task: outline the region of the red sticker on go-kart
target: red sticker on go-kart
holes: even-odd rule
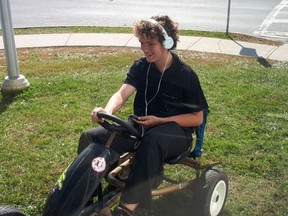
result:
[[[94,171],[99,172],[103,172],[106,168],[106,162],[104,158],[102,157],[96,157],[98,158],[94,158],[91,163],[91,166]]]

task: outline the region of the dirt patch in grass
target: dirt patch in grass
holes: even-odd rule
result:
[[[252,35],[238,34],[233,33],[229,35],[232,40],[248,42],[250,43],[263,44],[275,46],[279,46],[283,45],[283,43],[282,41],[272,40],[260,37],[257,37]]]
[[[92,57],[99,58],[103,55],[115,56],[125,54],[125,57],[129,57],[132,65],[134,59],[144,56],[140,48],[122,47],[100,47],[96,46],[94,47],[59,47],[37,48],[25,48],[17,50],[20,69],[21,71],[21,63],[26,62],[42,62],[53,59],[62,58],[62,59],[69,58],[72,56],[76,59],[88,57]],[[238,56],[223,54],[182,50],[177,50],[175,51],[183,61],[190,65],[194,68],[203,64],[217,64],[221,65],[232,61],[237,62],[255,61],[256,59],[251,57],[243,56]],[[0,75],[4,76],[6,73],[6,61],[4,53],[4,50],[0,50]],[[275,62],[274,60],[266,59],[267,63],[274,64]]]
[[[90,56],[97,55],[109,54],[109,53],[114,55],[121,54],[125,53],[134,55],[135,54],[139,56],[144,56],[140,48],[118,47],[94,47],[62,47],[40,48],[31,48],[19,49],[17,50],[19,61],[35,60],[36,59],[42,60],[55,58],[66,53],[71,54],[85,54]],[[230,60],[230,58],[236,59],[243,60],[243,56],[236,56],[221,54],[202,52],[192,51],[188,51],[176,50],[175,52],[185,59],[191,58],[198,59],[202,61],[209,61],[214,60],[221,61],[225,61],[225,62]],[[0,59],[1,67],[5,62],[5,58],[4,51],[0,49]],[[252,57],[246,57],[250,59]]]

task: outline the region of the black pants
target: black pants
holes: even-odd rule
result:
[[[120,153],[131,151],[136,152],[135,157],[135,161],[131,169],[131,171],[122,194],[121,199],[124,203],[133,204],[138,203],[143,206],[146,207],[150,205],[152,200],[151,191],[153,187],[155,177],[159,175],[163,170],[163,165],[166,159],[176,157],[188,149],[191,144],[192,139],[191,130],[181,127],[173,121],[169,123],[164,124],[148,129],[145,134],[140,145],[135,148],[135,143],[130,140],[120,137],[111,145],[111,148]],[[110,134],[103,127],[99,127],[83,132],[79,141],[78,154],[92,142],[95,141],[105,144]]]

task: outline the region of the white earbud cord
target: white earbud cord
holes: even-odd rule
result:
[[[151,64],[151,62],[149,65],[146,76],[146,80],[145,93],[145,116],[149,115],[148,114],[148,107],[151,102],[155,99],[158,94],[160,90],[162,80],[164,73],[165,72],[169,57],[169,54],[166,61],[166,62],[164,66],[164,68],[161,75],[158,85],[157,90],[154,96],[147,102],[147,96],[148,82],[148,78],[150,70]]]

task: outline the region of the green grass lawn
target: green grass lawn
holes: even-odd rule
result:
[[[41,215],[41,211],[48,194],[61,173],[76,155],[78,139],[81,132],[94,126],[90,120],[90,112],[96,106],[105,106],[108,99],[120,86],[132,62],[143,54],[139,49],[125,48],[110,48],[100,47],[70,48],[58,48],[24,49],[18,50],[20,73],[26,76],[31,85],[27,91],[12,95],[0,95],[0,204],[15,205],[28,215],[35,216]],[[222,161],[221,167],[228,173],[230,182],[228,198],[223,215],[275,215],[282,216],[287,215],[288,191],[288,151],[287,147],[288,139],[288,63],[273,61],[262,64],[254,58],[182,51],[177,51],[181,58],[193,67],[199,76],[210,107],[204,151],[203,161]],[[156,216],[179,215],[188,215],[189,197],[186,193],[175,193],[155,200],[153,207]],[[6,68],[3,50],[0,50],[0,85],[6,74]],[[118,115],[124,118],[133,111],[131,99]],[[188,176],[190,171],[180,166],[176,173]],[[167,173],[175,173],[173,166],[167,168]],[[189,208],[189,215],[194,215]]]

